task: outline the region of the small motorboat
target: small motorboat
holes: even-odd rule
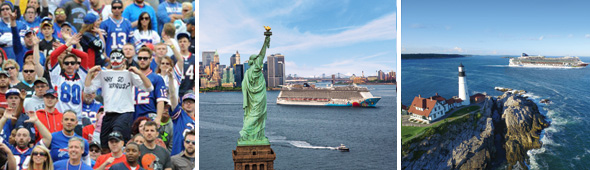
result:
[[[349,152],[349,148],[348,148],[343,144],[340,145],[340,146],[335,149],[339,150],[343,152]]]

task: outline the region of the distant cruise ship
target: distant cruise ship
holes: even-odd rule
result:
[[[313,87],[306,84],[298,86],[294,85],[284,86],[277,98],[277,104],[284,105],[297,105],[320,106],[342,106],[365,107],[375,107],[376,103],[382,98],[378,97],[374,97],[366,87],[360,87],[355,85],[347,86],[331,86],[323,88]]]
[[[551,58],[547,58],[544,56],[530,56],[525,53],[523,53],[521,57],[511,58],[509,62],[509,66],[520,67],[530,67],[553,68],[585,68],[588,64],[583,62],[577,57],[569,57]]]

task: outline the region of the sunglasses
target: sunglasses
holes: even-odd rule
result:
[[[194,141],[189,140],[185,140],[186,145],[187,144],[190,144],[195,145],[196,142]]]
[[[122,9],[122,6],[112,6],[112,9]]]
[[[166,63],[162,62],[161,65],[170,65],[170,63]]]
[[[16,67],[6,67],[5,70],[9,70],[16,69]]]
[[[80,64],[80,62],[64,62],[65,65],[71,65]]]
[[[23,70],[24,73],[33,73],[36,71],[34,70]]]
[[[47,153],[43,152],[33,152],[32,155],[45,156],[47,156]]]
[[[140,19],[145,20],[150,20],[150,18],[148,17],[143,17]]]
[[[55,15],[58,15],[65,14],[65,11],[58,11],[60,12],[55,12]]]
[[[1,8],[1,11],[10,11],[12,9],[8,8]]]
[[[98,153],[101,151],[98,149],[90,149],[89,152],[93,152]]]
[[[142,60],[146,61],[150,59],[150,57],[137,57],[139,61],[140,60],[141,61]]]

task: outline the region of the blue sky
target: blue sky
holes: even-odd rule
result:
[[[395,1],[391,0],[368,1],[316,0],[304,0],[284,1],[262,0],[228,1],[222,0],[218,1],[200,1],[200,30],[199,39],[200,43],[199,62],[203,51],[217,50],[220,56],[220,64],[229,65],[229,59],[237,50],[240,54],[242,64],[251,54],[258,54],[264,40],[264,25],[270,26],[273,33],[267,55],[278,53],[285,55],[286,65],[286,73],[309,77],[340,73],[350,75],[354,74],[360,75],[362,70],[367,75],[376,75],[376,70],[395,71],[396,65],[396,12]]]
[[[402,53],[446,53],[492,55],[519,55],[524,52],[533,55],[560,56],[590,56],[590,18],[589,1],[483,1],[461,0],[444,1],[434,0],[413,0],[402,2],[401,29]]]

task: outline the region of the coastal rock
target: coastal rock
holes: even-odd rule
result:
[[[510,166],[510,168],[516,164],[520,164],[519,166],[525,169],[524,161],[526,157],[526,153],[528,150],[541,147],[540,136],[541,130],[549,126],[544,116],[540,114],[537,105],[533,102],[521,96],[509,94],[504,94],[502,100],[506,100],[503,105],[502,120],[505,124],[505,129],[504,136],[505,142],[504,147],[506,150],[506,158]]]
[[[409,144],[409,150],[413,151],[402,158],[402,169],[491,169],[490,163],[495,152],[494,143],[494,125],[491,116],[491,110],[494,105],[492,100],[489,97],[485,102],[484,106],[477,112],[473,114],[469,114],[440,126],[437,130],[440,134],[436,133],[429,138],[427,137],[418,142],[420,145]]]
[[[528,150],[541,147],[539,131],[548,126],[544,116],[540,114],[538,107],[534,102],[518,94],[509,91],[495,99],[487,95],[480,111],[439,125],[434,134],[419,141],[405,144],[403,148],[407,154],[402,158],[402,169],[488,169],[508,164],[507,169],[528,169],[524,162]]]

